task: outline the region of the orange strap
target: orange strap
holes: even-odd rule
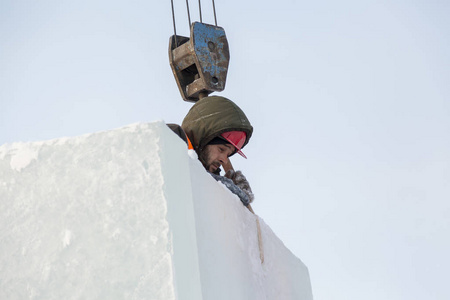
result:
[[[193,150],[194,149],[190,140],[187,136],[186,134],[186,138],[188,143],[188,148],[189,150]]]

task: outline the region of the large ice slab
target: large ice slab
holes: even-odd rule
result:
[[[137,124],[114,130],[77,137],[30,143],[18,143],[0,146],[0,299],[256,299],[313,299],[307,267],[287,249],[262,220],[261,224],[265,263],[260,263],[255,214],[251,214],[233,194],[207,174],[199,162],[187,154],[186,145],[161,122]]]

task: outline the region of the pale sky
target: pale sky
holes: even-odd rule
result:
[[[232,99],[245,111],[254,128],[254,135],[244,150],[248,160],[235,156],[232,163],[249,178],[256,197],[253,207],[292,252],[308,266],[315,300],[380,299],[388,300],[409,299],[450,299],[448,284],[450,265],[450,23],[450,1],[298,1],[294,0],[264,1],[215,0],[218,24],[225,29],[230,47],[231,60],[225,91],[219,94]],[[168,62],[168,41],[173,32],[170,1],[66,1],[56,0],[26,1],[0,0],[0,144],[22,141],[38,141],[117,128],[133,123],[160,120],[179,124],[192,104],[181,99]],[[188,35],[188,23],[184,0],[175,0],[178,34]],[[203,1],[203,22],[214,23],[210,1]],[[191,20],[198,20],[198,1],[191,1]]]

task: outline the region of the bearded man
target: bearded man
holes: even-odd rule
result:
[[[217,180],[225,184],[231,191],[237,195],[246,206],[253,201],[254,197],[249,184],[247,180],[241,171],[234,171],[229,158],[236,153],[246,158],[242,150],[248,143],[253,133],[253,128],[243,111],[233,102],[226,98],[218,96],[203,97],[193,105],[184,119],[181,126],[182,132],[175,124],[170,124],[169,127],[187,142],[190,148],[194,149],[198,156],[199,161],[203,164],[204,168]],[[224,168],[225,176],[220,176],[221,168]]]

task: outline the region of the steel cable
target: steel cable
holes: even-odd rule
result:
[[[204,23],[202,21],[202,17],[201,4],[201,0],[197,1],[199,2],[199,11],[200,19],[200,23]]]
[[[215,11],[215,2],[216,1],[212,0],[213,7],[214,17],[215,22],[215,26],[217,26],[216,9]]]
[[[174,7],[173,0],[171,0],[172,13],[173,21],[174,32],[175,42],[176,48],[178,45],[177,41],[176,28],[176,24],[175,20]]]
[[[188,0],[186,0],[187,11],[188,15],[189,29],[191,25],[190,13]]]
[[[177,43],[176,24],[175,13],[173,0],[171,0],[172,17],[173,21],[174,33],[175,40],[175,44],[178,45]],[[189,0],[186,0],[186,5],[188,17],[189,28],[190,28],[192,23],[191,24],[190,11],[189,4]],[[217,18],[216,13],[215,2],[216,1],[212,0],[213,11],[214,15],[215,26],[217,26]],[[200,23],[203,23],[202,16],[201,0],[198,0],[199,9]]]

